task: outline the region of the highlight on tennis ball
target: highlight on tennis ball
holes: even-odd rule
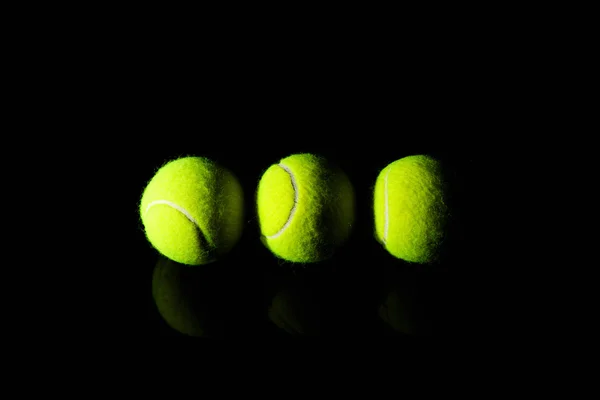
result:
[[[199,157],[184,157],[168,162],[159,169],[144,190],[139,207],[140,215],[148,241],[163,255],[179,263],[189,265],[201,265],[213,262],[231,250],[238,242],[243,231],[244,203],[243,190],[237,178],[226,168],[207,158]]]
[[[259,182],[256,195],[257,212],[260,228],[262,242],[277,258],[296,263],[314,263],[330,258],[338,247],[342,245],[350,235],[355,216],[355,199],[353,187],[346,174],[339,168],[320,156],[305,153],[291,155],[270,166],[264,173]]]
[[[413,155],[392,162],[381,171],[376,179],[373,208],[374,212],[376,238],[391,255],[408,262],[417,263],[429,263],[439,259],[441,246],[446,232],[449,211],[445,199],[446,193],[440,161],[425,155]]]

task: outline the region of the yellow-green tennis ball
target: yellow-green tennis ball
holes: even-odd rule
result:
[[[148,240],[163,255],[179,263],[190,265],[206,264],[214,261],[232,249],[242,235],[244,208],[242,188],[237,179],[229,170],[206,158],[198,157],[185,157],[170,162],[161,167],[148,184],[142,196],[139,210]]]
[[[332,256],[336,248],[345,242],[350,233],[354,219],[355,205],[354,191],[348,178],[342,170],[328,162],[325,158],[310,154],[295,154],[283,159],[267,169],[260,180],[257,191],[257,209],[262,241],[277,257],[288,261],[300,263],[310,263],[324,260]]]
[[[415,155],[406,157],[391,163],[381,171],[376,181],[374,196],[375,231],[377,240],[394,256],[409,262],[422,263],[427,263],[437,260],[444,236],[448,217],[448,208],[445,201],[445,191],[441,165],[438,161],[431,157],[423,155]]]

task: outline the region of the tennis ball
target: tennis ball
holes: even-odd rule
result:
[[[376,181],[374,192],[374,204],[375,236],[390,254],[405,261],[417,263],[429,263],[438,259],[448,220],[448,208],[445,202],[445,192],[441,166],[439,162],[431,157],[423,155],[416,155],[406,157],[391,163],[381,171]]]
[[[340,168],[329,163],[325,158],[311,154],[295,154],[283,159],[266,170],[259,182],[256,196],[258,217],[262,242],[276,256],[287,261],[301,263],[312,263],[330,258],[337,247],[344,243],[350,234],[354,218],[355,201],[353,188],[348,178]]]
[[[163,255],[181,264],[200,265],[216,261],[219,257],[232,249],[242,235],[244,208],[242,189],[237,179],[229,170],[206,158],[198,157],[184,157],[169,162],[159,169],[144,190],[141,200],[139,210],[146,235],[150,243]]]

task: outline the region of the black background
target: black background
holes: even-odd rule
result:
[[[225,337],[285,337],[265,317],[274,293],[293,282],[315,294],[313,311],[324,336],[398,337],[377,318],[377,309],[390,288],[397,287],[416,294],[424,335],[474,336],[497,331],[499,326],[511,326],[497,316],[494,302],[510,302],[511,292],[492,300],[503,282],[519,280],[520,268],[512,237],[521,225],[508,226],[509,234],[499,231],[499,210],[520,204],[519,192],[493,178],[492,168],[502,175],[529,134],[536,133],[536,119],[523,120],[535,107],[534,94],[553,85],[533,85],[541,70],[525,62],[537,43],[523,45],[516,57],[506,57],[499,45],[484,37],[469,45],[450,36],[436,35],[426,45],[413,40],[427,29],[423,28],[392,43],[360,37],[339,43],[332,39],[317,44],[255,42],[239,34],[226,45],[215,42],[216,33],[199,39],[197,33],[191,35],[193,43],[161,35],[148,39],[145,29],[106,42],[106,29],[97,30],[98,39],[82,38],[80,45],[59,50],[61,41],[51,41],[50,52],[41,54],[28,78],[40,93],[34,96],[22,89],[22,95],[51,108],[44,114],[29,113],[22,121],[42,121],[45,129],[21,135],[42,151],[69,150],[63,173],[84,210],[73,215],[84,228],[58,240],[71,252],[71,235],[93,245],[86,257],[65,256],[75,262],[77,271],[64,280],[77,290],[66,307],[55,309],[76,321],[90,315],[93,330],[101,327],[113,333],[183,337],[168,327],[157,312],[151,293],[152,272],[159,256],[145,238],[137,207],[145,185],[163,163],[184,155],[206,156],[220,162],[237,174],[245,190],[247,216],[243,237],[227,258],[200,270],[205,271],[208,297],[212,299]],[[252,195],[263,171],[284,156],[301,152],[319,153],[340,165],[351,179],[357,196],[356,224],[351,237],[330,261],[297,269],[276,259],[260,242]],[[454,222],[443,262],[428,266],[409,265],[390,256],[373,238],[372,189],[379,171],[392,161],[413,154],[431,154],[445,163],[451,179]],[[99,312],[74,311],[88,296]],[[73,169],[73,159],[82,157],[81,167]],[[501,207],[491,204],[501,193]],[[500,256],[512,258],[510,265],[499,260]],[[91,271],[89,280],[80,270]],[[401,36],[378,33],[391,39]],[[90,241],[89,232],[99,236]]]
[[[506,130],[506,123],[497,102],[489,103],[484,92],[493,90],[490,76],[470,70],[453,75],[451,66],[441,70],[434,65],[414,63],[409,72],[399,74],[389,68],[379,71],[369,66],[357,81],[357,72],[314,64],[297,65],[288,76],[283,65],[254,75],[233,65],[211,65],[214,75],[204,73],[195,77],[189,67],[180,73],[168,66],[158,79],[140,69],[120,78],[119,99],[105,107],[118,126],[124,144],[113,164],[126,166],[126,203],[127,237],[123,250],[130,256],[123,259],[121,312],[124,323],[114,329],[144,334],[183,337],[167,325],[157,311],[151,293],[152,273],[159,255],[146,240],[137,209],[144,187],[159,167],[175,158],[188,155],[209,157],[230,169],[239,179],[245,192],[246,220],[242,239],[229,255],[216,263],[196,268],[194,281],[211,303],[220,337],[290,337],[267,319],[267,311],[276,292],[293,286],[298,305],[305,310],[320,336],[403,337],[381,321],[376,312],[391,289],[411,295],[414,305],[419,334],[427,336],[470,336],[490,332],[492,285],[489,270],[495,259],[486,253],[490,225],[489,192],[483,189],[497,138]],[[356,193],[356,222],[350,239],[329,261],[300,267],[277,260],[260,242],[253,195],[262,173],[272,164],[289,155],[303,152],[318,153],[336,163],[348,174]],[[452,223],[442,261],[432,265],[411,265],[390,256],[373,236],[372,190],[378,173],[389,163],[414,153],[436,156],[445,166],[451,189]]]
[[[399,122],[378,125],[376,116],[370,114],[366,121],[348,110],[348,114],[326,119],[308,116],[298,123],[264,127],[245,119],[234,126],[223,116],[223,126],[206,129],[199,125],[193,127],[187,119],[178,127],[174,110],[166,121],[157,116],[149,129],[155,133],[152,140],[160,140],[159,134],[166,133],[165,144],[152,143],[130,163],[130,226],[134,252],[131,284],[127,289],[130,318],[128,324],[134,323],[134,330],[152,335],[183,336],[168,326],[157,311],[151,292],[152,273],[159,256],[145,238],[137,208],[144,187],[161,165],[178,157],[192,155],[209,157],[232,170],[238,176],[245,193],[246,213],[244,235],[231,253],[217,263],[189,268],[182,278],[191,281],[192,290],[210,310],[215,337],[285,337],[291,335],[273,325],[267,318],[267,311],[275,295],[282,290],[291,291],[294,306],[303,311],[312,328],[306,328],[310,334],[320,336],[404,337],[378,318],[378,310],[388,293],[393,290],[409,296],[416,334],[428,336],[469,335],[484,329],[481,309],[484,298],[479,296],[482,283],[477,281],[478,239],[474,228],[477,216],[477,174],[482,166],[470,149],[459,142],[425,132],[431,128],[441,133],[450,130],[439,124],[435,127],[405,127]],[[260,243],[254,200],[256,185],[265,169],[285,156],[302,152],[310,152],[323,155],[343,168],[354,186],[356,197],[356,222],[350,239],[329,261],[297,267],[276,258]],[[453,219],[441,261],[431,265],[408,264],[389,255],[373,237],[372,191],[378,173],[390,162],[412,154],[430,154],[445,164],[449,185]],[[273,121],[284,119],[280,113]]]

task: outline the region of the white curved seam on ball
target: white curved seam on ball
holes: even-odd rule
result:
[[[150,202],[146,208],[145,213],[147,213],[150,208],[156,205],[160,205],[161,204],[169,206],[175,209],[181,213],[196,226],[198,230],[204,239],[207,243],[211,244],[206,234],[203,232],[198,223],[194,218],[187,210],[180,206],[175,203],[165,200],[158,200]]]
[[[384,184],[384,218],[385,216],[384,222],[384,226],[383,243],[386,244],[387,240],[388,233],[389,227],[389,210],[388,187],[388,178],[392,167],[390,166],[386,174]]]
[[[187,210],[173,202],[166,200],[157,200],[149,203],[146,208],[145,213],[149,212],[149,209],[156,205],[166,205],[170,207],[175,209],[181,213],[191,222],[196,226],[200,234],[209,245],[211,245],[211,243],[208,239],[207,235],[203,232],[198,223],[195,219]],[[205,263],[207,264],[216,261],[216,258],[212,258]]]
[[[156,205],[162,204],[167,205],[177,210],[185,216],[199,229],[200,229],[199,225],[197,222],[189,212],[182,207],[178,205],[175,203],[165,200],[155,200],[157,201],[152,201],[147,207],[145,212],[147,213],[150,208]]]
[[[292,186],[294,190],[294,203],[289,215],[288,219],[281,229],[276,233],[270,236],[267,236],[268,239],[273,239],[279,237],[287,228],[290,224],[294,216],[297,207],[299,194],[298,192],[298,188],[295,177],[291,169],[282,163],[278,164],[278,166],[285,170],[289,175],[291,179]]]

